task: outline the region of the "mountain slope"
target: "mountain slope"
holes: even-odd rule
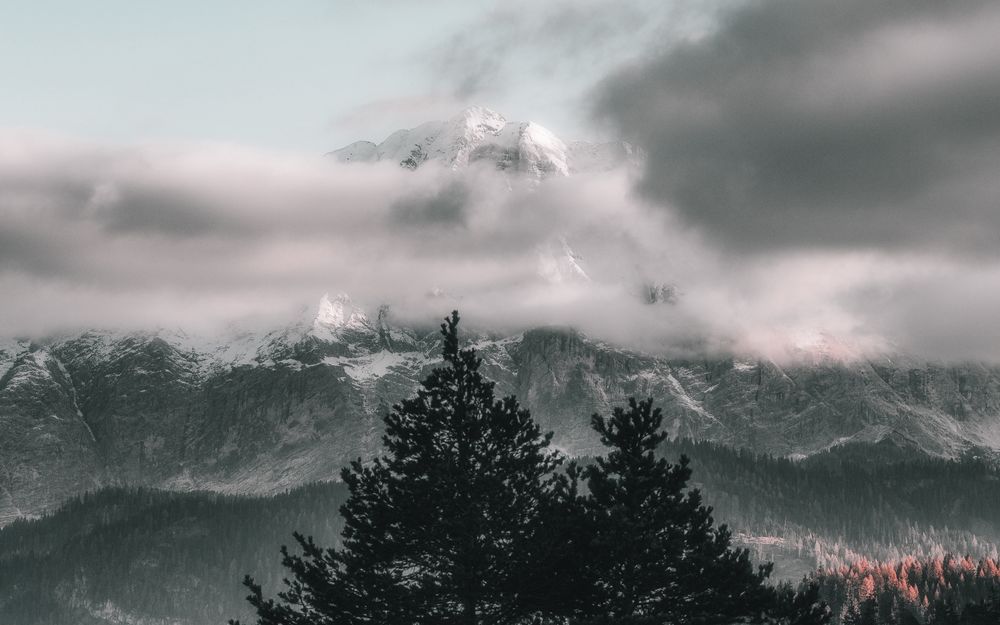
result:
[[[235,333],[214,343],[172,333],[86,333],[19,345],[20,350],[0,373],[0,444],[3,448],[0,482],[0,519],[39,514],[70,496],[100,485],[125,483],[183,490],[208,489],[229,493],[272,493],[310,481],[334,478],[346,461],[375,453],[380,445],[382,415],[416,388],[418,382],[439,361],[437,336],[432,330],[397,327],[384,309],[370,315],[344,297],[323,298],[314,317],[264,333]],[[671,434],[784,456],[806,457],[843,444],[890,442],[909,453],[952,458],[975,450],[1000,451],[1000,367],[938,364],[898,359],[843,361],[829,359],[793,365],[725,357],[700,360],[679,360],[614,347],[568,329],[540,328],[512,336],[469,336],[501,394],[516,394],[545,428],[555,431],[554,444],[570,454],[592,454],[600,446],[588,423],[592,412],[605,413],[631,396],[652,397],[664,409]]]

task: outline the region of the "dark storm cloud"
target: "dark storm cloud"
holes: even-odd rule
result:
[[[933,1],[929,0],[765,0],[750,2],[724,18],[714,33],[611,76],[601,84],[595,110],[649,150],[649,163],[641,188],[651,197],[672,205],[687,221],[722,239],[727,246],[748,249],[826,245],[875,248],[902,247],[991,253],[1000,249],[1000,70],[1000,6],[986,0]]]

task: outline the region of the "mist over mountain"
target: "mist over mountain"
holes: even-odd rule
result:
[[[372,457],[380,447],[381,417],[438,363],[439,338],[431,323],[413,327],[399,322],[388,307],[369,309],[343,294],[324,298],[300,320],[263,332],[239,331],[208,338],[173,332],[113,333],[91,331],[35,341],[12,341],[0,353],[0,403],[4,416],[0,446],[5,462],[0,482],[0,520],[37,515],[82,492],[120,483],[170,489],[266,494],[336,476],[340,467],[356,457]],[[1000,454],[1000,425],[995,417],[1000,400],[1000,368],[983,365],[942,365],[898,356],[875,359],[842,358],[833,346],[794,363],[735,355],[680,359],[617,347],[568,328],[542,327],[510,335],[482,330],[468,339],[485,360],[485,369],[503,394],[516,394],[545,429],[555,431],[554,445],[572,456],[594,454],[601,447],[588,422],[591,413],[605,413],[631,396],[652,397],[665,410],[670,434],[791,458],[803,458],[846,445],[887,445],[904,457],[957,457]]]
[[[980,625],[1000,619],[1000,183],[1000,5],[983,0],[942,3],[899,0],[578,0],[403,3],[207,3],[200,7],[115,1],[100,8],[55,1],[0,5],[0,72],[9,97],[0,98],[0,625],[207,625],[231,618],[260,623],[297,559],[277,550],[298,529],[343,550],[319,566],[348,593],[321,591],[316,615],[408,614],[403,621],[523,624],[764,620],[773,625]],[[484,411],[454,388],[490,396],[493,382],[506,412]],[[812,579],[797,588],[764,588],[768,560],[776,564],[770,581]],[[244,573],[258,576],[264,594],[245,602]]]
[[[96,244],[111,233],[111,246],[184,245],[193,253],[154,270],[203,279],[206,290],[229,275],[226,265],[195,271],[190,264],[212,260],[219,242],[214,229],[226,224],[225,246],[268,247],[265,231],[276,226],[294,241],[336,245],[333,256],[305,257],[311,266],[265,267],[263,280],[296,273],[292,287],[232,310],[242,295],[226,290],[227,308],[207,314],[218,322],[189,324],[171,307],[132,329],[107,329],[114,319],[82,329],[6,339],[0,345],[0,401],[4,471],[0,478],[0,517],[7,521],[48,511],[70,496],[114,483],[238,493],[272,493],[336,475],[340,465],[378,450],[380,417],[436,363],[435,318],[456,306],[467,312],[489,371],[504,392],[519,396],[567,453],[592,454],[598,445],[587,419],[632,396],[651,396],[669,413],[670,434],[799,459],[847,444],[889,444],[905,453],[948,458],[1000,451],[1000,367],[971,361],[931,360],[861,330],[842,305],[817,313],[816,288],[839,299],[856,284],[782,284],[815,259],[779,268],[772,261],[737,271],[747,306],[734,319],[734,292],[723,298],[713,280],[727,265],[706,271],[707,254],[692,237],[626,197],[619,185],[644,166],[643,152],[627,143],[565,142],[536,123],[510,122],[492,110],[472,106],[448,120],[393,133],[381,143],[357,142],[330,153],[326,163],[287,173],[253,155],[236,153],[240,171],[262,174],[273,188],[261,197],[241,191],[241,209],[234,212],[231,180],[203,187],[198,152],[178,152],[165,160],[169,174],[136,171],[124,154],[104,153],[104,161],[127,172],[86,192],[89,177],[102,171],[101,163],[71,181],[91,209],[73,219],[91,220],[93,263],[116,261]],[[804,316],[779,329],[760,316],[777,300],[788,309],[788,287],[811,299]],[[307,295],[313,303],[294,311],[310,287],[330,282],[358,289],[351,295]],[[159,212],[134,212],[155,193],[166,202],[185,196],[192,211],[166,203]],[[121,287],[132,279],[116,270],[99,278]],[[309,200],[274,216],[273,201]],[[296,196],[306,182],[333,195]],[[65,153],[66,145],[33,146],[36,150]],[[284,248],[278,247],[250,262],[261,263]]]
[[[910,254],[874,250],[792,249],[748,256],[716,245],[700,231],[632,192],[634,182],[649,166],[644,150],[625,142],[591,143],[562,140],[535,122],[513,122],[488,109],[473,106],[446,120],[395,132],[379,143],[357,142],[321,158],[305,158],[216,144],[110,146],[24,132],[0,132],[0,144],[8,146],[0,167],[6,187],[3,259],[17,270],[0,275],[6,298],[0,316],[6,335],[35,337],[100,328],[135,331],[175,327],[194,334],[216,334],[235,321],[261,332],[285,323],[324,292],[347,292],[373,309],[385,303],[408,325],[419,325],[457,306],[484,328],[510,335],[539,326],[564,325],[610,343],[676,356],[735,353],[789,362],[833,346],[845,359],[903,353],[941,362],[994,362],[999,356],[991,319],[997,272],[992,264],[932,253]]]

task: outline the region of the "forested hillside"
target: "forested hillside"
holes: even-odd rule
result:
[[[905,558],[899,561],[879,563],[863,559],[850,565],[820,570],[816,576],[822,595],[829,603],[843,625],[910,625],[918,622],[933,625],[992,625],[1000,621],[1000,563],[995,557],[979,559],[947,555],[928,559]]]
[[[859,450],[849,447],[821,454],[802,462],[734,450],[719,445],[682,440],[665,443],[664,453],[673,458],[685,453],[692,458],[693,482],[704,488],[707,501],[714,506],[716,518],[731,523],[739,540],[752,548],[759,558],[776,561],[776,577],[796,579],[816,567],[837,567],[861,559],[897,560],[910,555],[940,555],[951,553],[996,557],[1000,536],[1000,474],[990,461],[972,457],[958,461],[919,458],[882,463],[875,460],[902,456],[893,446],[869,448],[863,459],[858,457]]]
[[[313,484],[273,498],[248,498],[207,493],[181,494],[141,489],[109,489],[73,500],[51,516],[37,521],[16,522],[0,531],[0,623],[12,625],[98,623],[119,622],[123,618],[145,618],[147,623],[174,622],[204,624],[224,622],[230,616],[248,613],[241,578],[251,570],[267,588],[278,588],[282,574],[278,550],[282,544],[292,543],[291,532],[296,528],[329,545],[337,540],[341,524],[338,509],[346,495],[342,483]]]
[[[0,530],[0,623],[15,625],[107,624],[118,618],[145,619],[148,624],[210,625],[248,612],[240,579],[249,572],[268,589],[276,590],[283,574],[277,549],[292,542],[292,530],[314,535],[319,544],[335,544],[341,525],[338,510],[347,493],[342,483],[309,485],[278,497],[240,497],[201,493],[178,494],[138,489],[110,489],[71,501],[49,517],[33,521],[19,521]],[[942,557],[947,553],[996,558],[1000,539],[1000,476],[985,461],[903,460],[877,465],[859,460],[853,450],[846,449],[798,462],[682,440],[665,443],[661,451],[669,458],[690,455],[694,486],[701,487],[717,521],[731,524],[737,543],[751,547],[758,558],[776,561],[775,579],[799,579],[819,566],[832,570],[860,559],[895,561],[908,557]]]

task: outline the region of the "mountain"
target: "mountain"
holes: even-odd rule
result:
[[[642,150],[625,141],[594,143],[583,141],[565,142],[550,131],[537,123],[507,121],[500,113],[473,105],[446,121],[427,122],[415,128],[396,131],[380,143],[357,141],[326,155],[343,163],[392,162],[413,171],[429,161],[458,171],[478,164],[494,168],[522,180],[537,182],[550,177],[564,177],[640,166],[645,158]],[[555,235],[537,248],[537,275],[552,284],[584,283],[592,281],[566,236]],[[675,302],[677,287],[670,284],[645,285],[640,275],[623,278],[636,282],[637,298],[648,303]]]
[[[376,454],[381,442],[381,417],[439,362],[436,324],[413,328],[397,322],[389,309],[354,302],[344,294],[325,297],[301,318],[272,329],[234,329],[208,337],[168,331],[124,332],[94,330],[61,336],[0,339],[0,524],[46,512],[71,496],[101,487],[128,484],[180,491],[205,490],[231,494],[270,494],[313,481],[333,480],[347,461]],[[606,413],[632,396],[653,398],[665,410],[670,434],[799,460],[844,447],[887,453],[949,458],[1000,453],[1000,365],[932,363],[897,353],[865,358],[824,337],[813,340],[789,363],[735,354],[679,358],[609,344],[567,328],[541,327],[508,336],[488,331],[467,335],[502,394],[515,394],[545,429],[555,432],[554,444],[571,455],[587,455],[600,448],[588,420],[594,412]],[[473,106],[451,119],[396,132],[380,144],[358,142],[331,154],[340,161],[390,161],[413,169],[431,160],[456,169],[479,163],[534,180],[635,163],[642,155],[626,143],[565,143],[537,124],[509,122],[495,112]],[[595,274],[564,236],[555,236],[536,249],[539,280],[583,290],[595,286]],[[637,270],[633,296],[651,306],[671,306],[684,296],[673,283],[645,280]]]
[[[542,178],[549,176],[566,176],[576,173],[608,170],[623,165],[638,163],[642,158],[640,150],[626,142],[591,143],[580,141],[567,143],[537,123],[508,121],[496,111],[473,106],[446,121],[429,122],[412,129],[397,130],[379,144],[368,141],[358,141],[328,154],[341,162],[395,162],[404,168],[415,169],[427,161],[437,162],[456,170],[477,163],[489,163],[501,170]]]
[[[341,466],[359,456],[372,456],[380,445],[381,416],[396,402],[412,393],[420,379],[439,362],[436,329],[400,327],[386,308],[369,312],[345,296],[323,297],[313,315],[269,332],[239,332],[209,340],[178,333],[84,333],[41,340],[6,343],[0,363],[0,522],[45,512],[72,495],[104,485],[131,484],[178,490],[211,490],[226,493],[273,493],[311,481],[335,479]],[[516,394],[545,428],[555,431],[554,445],[573,455],[588,455],[600,448],[588,420],[593,412],[607,412],[630,396],[651,397],[664,409],[671,434],[782,456],[808,457],[840,445],[888,442],[905,454],[947,457],[1000,450],[1000,366],[935,364],[902,359],[843,361],[831,358],[791,365],[732,357],[679,360],[611,346],[566,328],[538,328],[511,336],[481,334],[468,337],[502,394]]]

